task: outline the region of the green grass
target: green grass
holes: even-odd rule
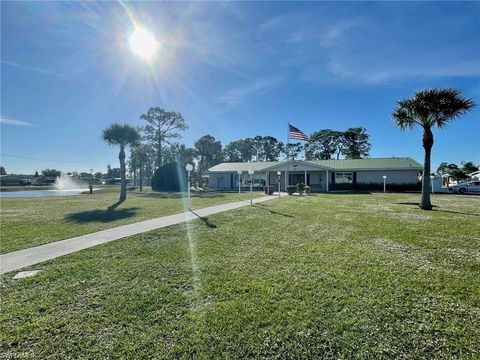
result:
[[[110,243],[31,267],[45,271],[35,277],[14,282],[10,273],[2,277],[0,325],[0,353],[27,353],[33,358],[85,358],[94,359],[117,358],[280,358],[354,358],[389,359],[454,358],[476,359],[480,357],[480,225],[480,197],[433,195],[433,202],[438,206],[428,213],[417,208],[418,195],[375,194],[341,195],[328,194],[308,197],[290,197],[208,217],[209,227],[200,221],[170,227]]]
[[[103,189],[91,195],[87,193],[76,196],[40,198],[2,198],[0,205],[1,211],[0,232],[0,253],[5,253],[93,232],[126,224],[177,213],[185,211],[186,202],[181,193],[153,193],[147,190],[141,193],[137,190],[129,192],[126,201],[114,209],[108,208],[118,200],[119,187],[115,186]],[[227,202],[238,201],[238,193],[208,192],[192,192],[192,208],[196,209]],[[244,191],[240,199],[245,200],[249,199],[249,194]],[[264,193],[255,192],[254,196],[260,196]]]

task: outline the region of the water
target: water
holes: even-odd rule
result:
[[[78,195],[83,192],[89,191],[85,189],[70,189],[68,190],[36,190],[16,191],[0,192],[0,198],[33,197],[42,197],[69,196]],[[93,189],[96,190],[98,189]]]
[[[59,177],[56,178],[54,185],[55,189],[51,190],[30,190],[22,191],[0,192],[0,197],[3,198],[30,197],[44,197],[67,196],[78,195],[83,192],[88,191],[88,185],[80,180],[74,179],[67,175],[62,172]]]

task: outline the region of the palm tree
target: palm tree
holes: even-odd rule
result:
[[[120,146],[119,156],[121,177],[121,188],[120,195],[118,204],[126,200],[126,177],[125,154],[125,146],[132,146],[137,144],[141,137],[139,133],[133,126],[126,124],[122,124],[114,123],[107,128],[103,130],[102,139],[110,145]]]
[[[454,88],[431,88],[417,91],[413,97],[401,100],[397,104],[392,115],[395,125],[402,130],[409,128],[413,128],[417,125],[423,127],[424,164],[422,178],[422,195],[420,207],[425,210],[431,210],[432,206],[430,198],[430,183],[429,176],[431,172],[431,152],[434,142],[432,130],[433,127],[443,128],[451,121],[459,117],[472,110],[475,105],[472,99],[468,99],[462,96],[461,92]]]

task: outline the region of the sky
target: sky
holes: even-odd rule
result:
[[[288,122],[308,134],[321,129],[345,130],[350,127],[364,126],[371,137],[371,157],[410,157],[423,162],[420,129],[401,131],[394,127],[391,114],[398,100],[412,96],[416,90],[431,87],[456,87],[479,104],[474,111],[451,123],[443,130],[434,130],[435,141],[432,157],[434,169],[441,162],[480,161],[480,2],[135,2],[11,2],[1,1],[1,163],[9,173],[33,173],[49,167],[67,171],[106,171],[107,164],[118,167],[118,150],[105,144],[100,137],[102,130],[114,122],[142,125],[141,115],[154,105],[181,113],[189,127],[182,135],[181,141],[190,146],[203,135],[210,134],[225,144],[239,138],[269,135],[286,142]],[[146,61],[132,52],[128,42],[136,24],[153,33],[160,45],[152,61]]]

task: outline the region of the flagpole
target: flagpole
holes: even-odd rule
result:
[[[290,125],[291,124],[287,123],[287,146],[289,143],[289,129]]]
[[[287,152],[286,150],[287,156],[287,168],[285,172],[285,191],[287,191],[287,189],[286,189],[289,184],[287,180],[288,173],[289,167],[288,161],[290,161],[289,154],[289,147],[288,149],[289,141],[289,133],[290,125],[287,121]]]

